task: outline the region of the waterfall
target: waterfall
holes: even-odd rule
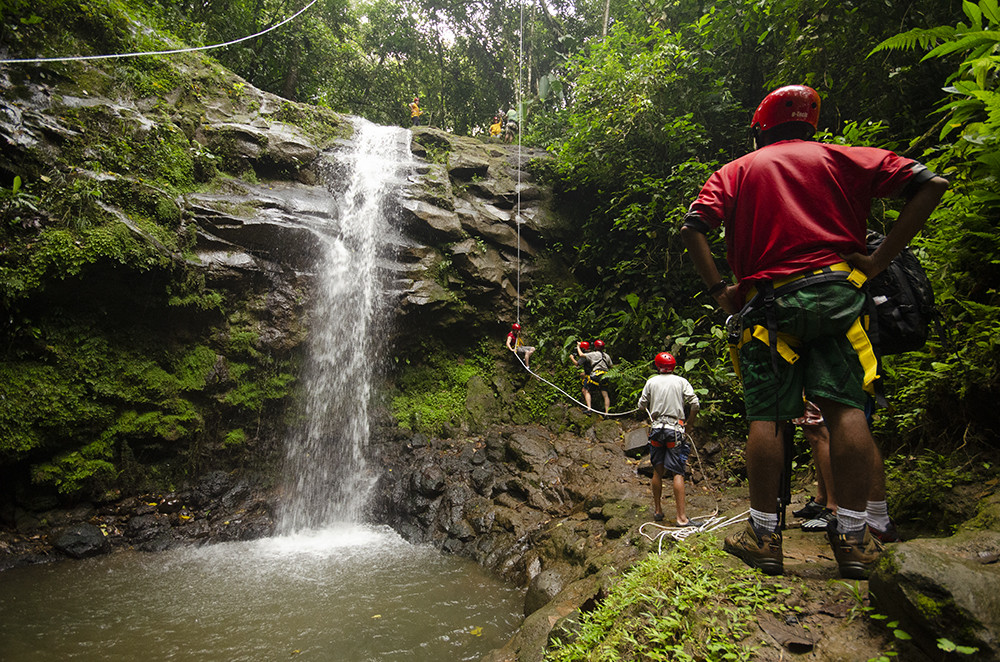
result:
[[[390,303],[386,290],[386,270],[380,266],[388,249],[399,191],[412,167],[408,130],[397,127],[382,127],[357,118],[351,148],[337,155],[338,186],[348,182],[332,216],[339,220],[319,233],[323,247],[316,273],[308,352],[303,372],[301,419],[286,442],[284,498],[278,525],[278,533],[290,534],[335,523],[358,523],[376,476],[367,466],[363,451],[370,433],[369,403],[375,371],[383,358],[380,340],[385,334]]]

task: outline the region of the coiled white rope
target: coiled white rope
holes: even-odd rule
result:
[[[222,43],[212,45],[157,51],[135,52],[115,54],[42,58],[9,59],[0,60],[0,64],[33,64],[51,62],[82,61],[104,59],[118,59],[144,56],[165,55],[208,50],[225,47],[262,36],[294,20],[315,4],[319,0],[311,0],[308,5],[291,16],[264,30],[251,35]]]
[[[694,534],[715,531],[746,520],[749,514],[749,509],[737,515],[727,518],[717,516],[718,508],[710,515],[706,517],[693,517],[690,521],[702,521],[697,526],[686,526],[682,527],[661,525],[654,522],[646,522],[639,527],[639,533],[651,541],[658,543],[658,554],[662,554],[663,541],[669,537],[676,541],[681,541]],[[645,531],[646,527],[658,530],[652,534]]]

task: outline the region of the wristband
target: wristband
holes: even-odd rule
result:
[[[729,284],[726,280],[721,280],[706,290],[707,294],[711,296],[714,296],[726,288]]]

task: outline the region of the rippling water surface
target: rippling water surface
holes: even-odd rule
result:
[[[22,568],[0,573],[0,660],[6,662],[64,660],[172,660],[227,661],[244,660],[431,661],[474,660],[505,643],[519,623],[523,592],[492,579],[471,561],[442,555],[431,547],[409,545],[388,528],[358,525],[284,537],[151,554],[123,553],[88,560]]]

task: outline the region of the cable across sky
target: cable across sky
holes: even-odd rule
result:
[[[302,14],[319,0],[311,0],[307,5],[293,15],[270,27],[257,33],[222,43],[205,46],[191,47],[179,49],[99,55],[40,58],[10,59],[0,60],[0,64],[34,64],[52,62],[80,61],[106,59],[116,59],[145,56],[166,55],[215,49],[225,47],[262,36],[292,21]]]

